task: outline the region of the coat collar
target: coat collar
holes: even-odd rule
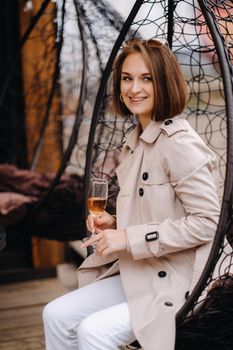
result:
[[[162,131],[161,129],[162,121],[151,121],[143,131],[139,122],[137,125],[129,135],[123,147],[128,146],[133,152],[136,147],[139,140],[139,138],[148,143],[153,143],[157,138]]]

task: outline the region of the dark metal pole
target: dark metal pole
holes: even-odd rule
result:
[[[85,198],[87,198],[88,184],[91,172],[92,162],[92,155],[94,142],[95,132],[100,112],[103,98],[106,90],[106,86],[110,75],[111,74],[113,62],[122,43],[131,26],[133,21],[139,10],[144,0],[137,0],[134,5],[120,32],[111,52],[102,77],[98,91],[94,108],[92,116],[92,121],[89,136],[87,148],[86,159],[85,171],[84,180],[84,192]],[[86,209],[86,216],[87,214],[87,207]]]

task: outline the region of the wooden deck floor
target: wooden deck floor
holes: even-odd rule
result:
[[[45,304],[56,297],[61,295],[68,291],[58,280],[57,278],[48,278],[44,279],[29,281],[0,285],[0,350],[45,350],[44,341],[42,314],[42,310]]]

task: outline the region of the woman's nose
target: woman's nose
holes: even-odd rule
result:
[[[132,81],[131,90],[131,92],[135,93],[141,90],[140,83],[139,81],[135,79],[135,80]]]

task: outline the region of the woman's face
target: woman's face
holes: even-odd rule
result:
[[[152,113],[154,105],[154,88],[152,79],[148,68],[145,63],[145,62],[141,53],[133,53],[126,57],[122,65],[121,80],[120,88],[123,101],[127,108],[134,114],[138,116],[142,124],[149,123],[152,118]]]

